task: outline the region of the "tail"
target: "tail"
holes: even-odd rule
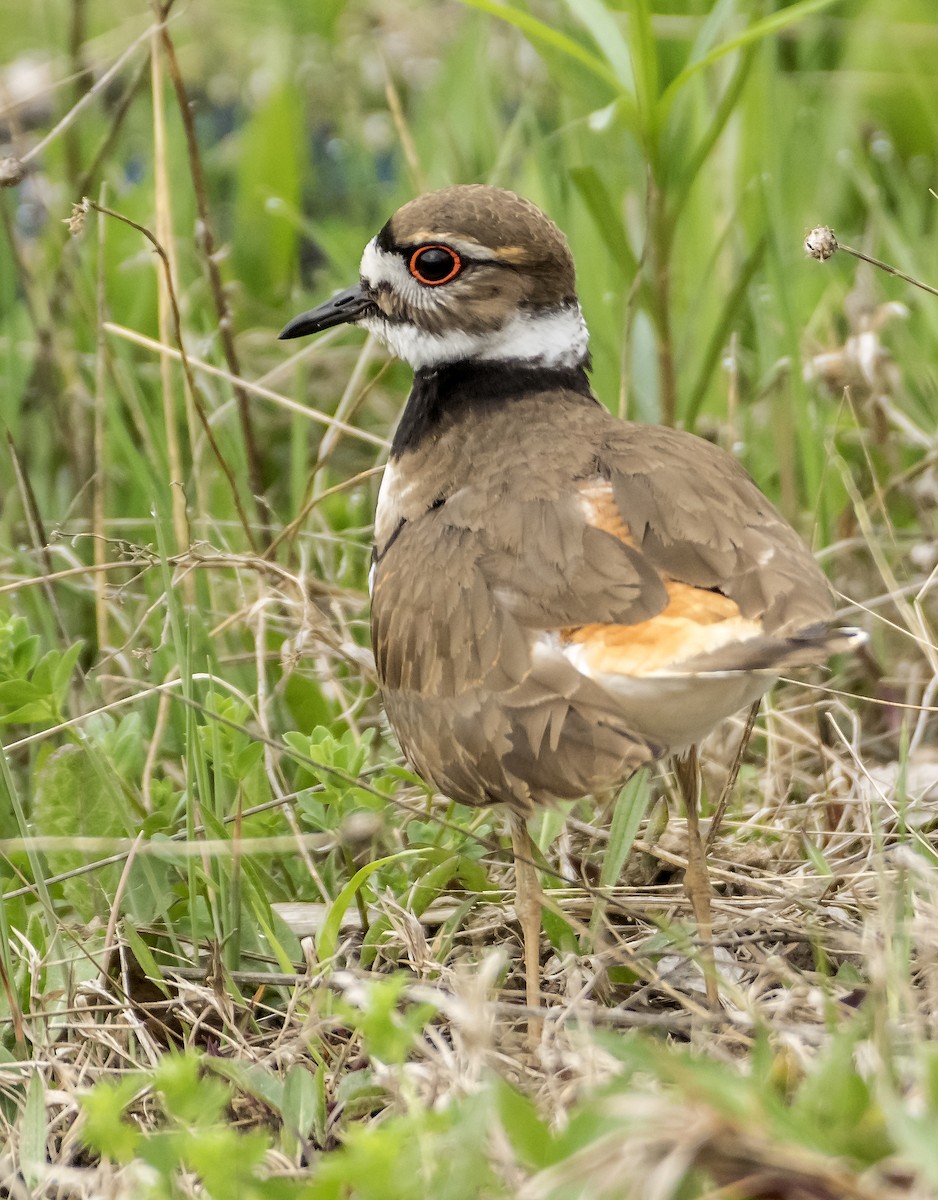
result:
[[[826,624],[816,624],[787,635],[780,634],[760,636],[722,648],[682,664],[682,673],[763,672],[777,674],[790,668],[824,664],[835,654],[852,653],[860,649],[868,640],[866,632],[856,627],[832,627]]]

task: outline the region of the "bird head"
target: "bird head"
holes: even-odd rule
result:
[[[464,184],[428,193],[401,207],[363,250],[359,283],[288,323],[280,338],[302,337],[345,323],[363,325],[416,371],[433,370],[453,362],[509,360],[539,366],[578,367],[588,360],[588,336],[576,294],[574,265],[565,237],[551,219],[529,201],[501,188]]]

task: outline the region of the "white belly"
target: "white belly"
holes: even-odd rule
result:
[[[657,675],[641,677],[608,674],[593,676],[594,680],[615,697],[629,729],[673,753],[698,743],[728,717],[760,699],[778,676],[760,672],[723,672],[697,675]]]

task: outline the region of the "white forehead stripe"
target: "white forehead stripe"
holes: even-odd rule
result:
[[[372,238],[365,247],[360,264],[360,274],[363,281],[374,288],[383,283],[398,289],[415,282],[401,256],[384,252],[377,248],[376,238]]]

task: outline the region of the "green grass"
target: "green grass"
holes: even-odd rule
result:
[[[823,222],[848,243],[936,284],[938,29],[931,0],[586,2],[225,5],[209,0],[172,10],[163,40],[145,35],[152,14],[107,0],[55,0],[0,12],[0,134],[29,172],[0,196],[0,891],[0,1188],[17,1195],[85,1194],[355,1197],[931,1196],[938,1193],[934,1021],[936,885],[935,404],[938,301],[841,253],[823,266],[804,257],[804,232]],[[361,247],[398,204],[423,188],[476,180],[512,187],[543,205],[570,236],[593,347],[595,388],[613,412],[690,427],[730,448],[816,547],[850,618],[871,632],[870,654],[825,676],[777,687],[760,719],[711,854],[726,1019],[706,1018],[682,886],[686,831],[667,776],[634,780],[607,812],[586,802],[538,819],[550,901],[543,980],[550,1011],[539,1050],[525,1047],[509,846],[498,811],[469,811],[430,794],[405,768],[381,715],[369,661],[365,583],[378,470],[410,376],[355,333],[337,332],[295,349],[275,339],[288,317],[355,279]],[[710,815],[737,747],[738,723],[704,748]],[[87,208],[75,235],[62,223],[84,195],[124,219]],[[92,86],[71,124],[33,151]]]

